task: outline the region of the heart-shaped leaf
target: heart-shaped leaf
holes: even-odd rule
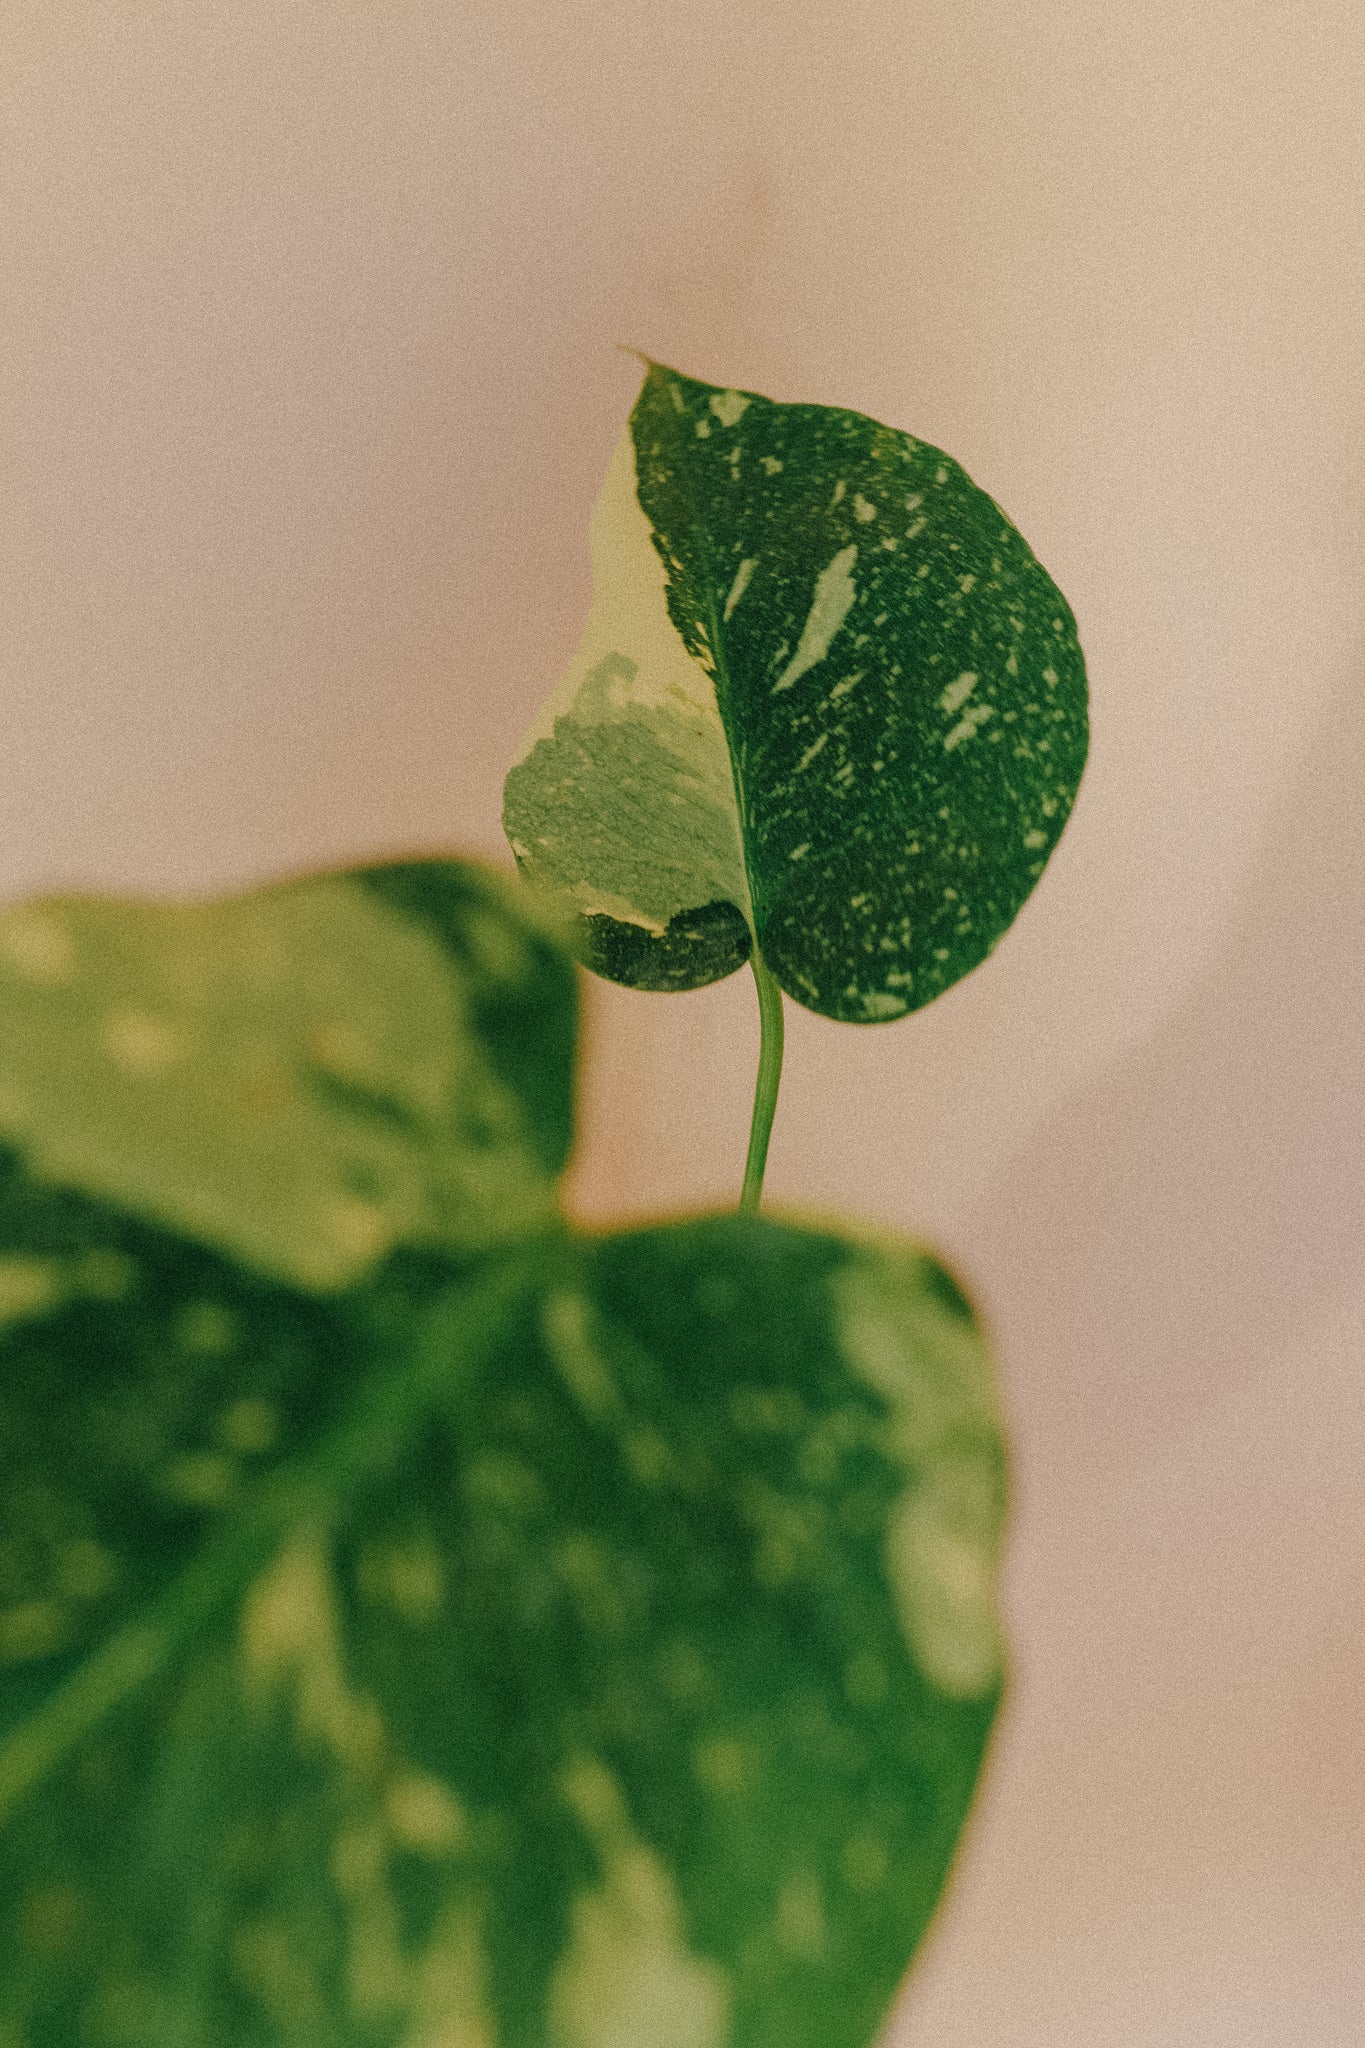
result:
[[[16,1145],[39,1175],[106,1199],[307,1288],[339,1288],[368,1271],[397,1243],[473,1252],[542,1226],[568,1145],[574,1021],[572,968],[508,901],[506,885],[469,867],[435,862],[310,878],[216,903],[177,906],[76,898],[21,904],[0,914],[0,1141]]]
[[[788,995],[821,1014],[862,1022],[894,1018],[929,1002],[987,955],[1030,893],[1069,816],[1088,747],[1084,667],[1069,606],[999,507],[943,452],[854,412],[724,391],[651,364],[593,516],[594,606],[575,659],[533,726],[506,784],[504,823],[525,876],[576,913],[586,962],[607,977],[641,988],[697,988],[741,966],[753,944]]]
[[[969,1800],[1000,1686],[994,1579],[1001,1501],[1001,1448],[981,1340],[952,1281],[912,1248],[723,1217],[581,1244],[559,1238],[454,1287],[408,1260],[349,1297],[310,1300],[76,1195],[42,1193],[13,1165],[0,1182],[0,1296],[9,1321],[0,1392],[0,2039],[54,2048],[728,2048],[865,2048],[934,1904]]]

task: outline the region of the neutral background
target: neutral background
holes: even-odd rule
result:
[[[786,1202],[851,1209],[922,1232],[967,1276],[993,1324],[1018,1451],[1009,1591],[1015,1687],[953,1893],[892,2030],[899,2048],[1356,2048],[1365,2037],[1365,1056],[1362,1052],[1365,439],[1365,12],[1357,0],[1020,0],[664,1],[7,0],[0,23],[0,891],[77,885],[197,892],[336,858],[458,847],[501,858],[499,782],[522,728],[571,651],[587,605],[586,515],[638,374],[623,342],[713,380],[860,408],[949,448],[1010,512],[1074,604],[1092,672],[1095,747],[1075,819],[1035,898],[993,960],[921,1018],[858,1031],[794,1013],[769,1187]],[[594,994],[576,1201],[594,1219],[734,1198],[756,1047],[751,988],[741,979],[690,998]]]

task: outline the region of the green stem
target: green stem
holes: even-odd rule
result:
[[[760,1053],[749,1145],[739,1213],[757,1213],[760,1202],[768,1148],[781,1077],[784,1029],[781,988],[764,964],[755,944],[750,957],[757,990],[760,1016]]]
[[[0,1746],[0,1822],[106,1718],[154,1681],[233,1600],[299,1527],[333,1516],[355,1490],[395,1465],[459,1374],[474,1371],[501,1339],[515,1313],[540,1284],[554,1249],[548,1240],[528,1247],[434,1302],[411,1349],[363,1390],[346,1416],[294,1465],[265,1482],[255,1500],[172,1580],[138,1621],[130,1623],[92,1653]]]

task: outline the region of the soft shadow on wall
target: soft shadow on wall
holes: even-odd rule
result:
[[[897,2043],[969,2048],[986,2039],[1023,2048],[1335,2048],[1365,2038],[1358,1909],[1365,1882],[1365,1751],[1358,1704],[1365,1693],[1365,1519],[1359,1475],[1365,1467],[1365,1171],[1360,959],[1365,948],[1365,824],[1358,801],[1365,718],[1358,663],[1352,683],[1336,692],[1266,837],[1226,951],[1160,1032],[1049,1119],[967,1221],[1014,1425],[1016,1510],[1008,1573],[1015,1684],[957,1880],[893,2034]]]
[[[1182,1426],[1190,1415],[1236,1391],[1358,1285],[1365,1248],[1365,1067],[1361,1057],[1365,939],[1365,816],[1360,803],[1360,763],[1365,757],[1365,702],[1360,662],[1320,717],[1310,750],[1267,832],[1228,947],[1188,1000],[1150,1039],[1067,1105],[1000,1176],[965,1228],[963,1241],[988,1247],[991,1301],[1002,1326],[1027,1330],[1029,1407],[1055,1458],[1080,1445],[1120,1458]],[[1138,1354],[1142,1373],[1118,1371]]]

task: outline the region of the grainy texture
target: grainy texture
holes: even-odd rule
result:
[[[968,1806],[1002,1682],[995,1585],[1005,1478],[989,1366],[970,1308],[944,1271],[912,1246],[727,1215],[592,1240],[571,1234],[553,1204],[571,1134],[572,966],[511,885],[459,866],[416,863],[317,879],[190,909],[74,900],[20,906],[0,919],[0,1102],[0,1661],[0,2048],[835,2048],[866,2048],[934,1907]],[[376,1228],[337,1235],[341,1201],[364,1206]]]
[[[9,1310],[0,1411],[0,2038],[54,2048],[423,2048],[450,2040],[504,2048],[866,2048],[932,1910],[970,1797],[1000,1688],[994,1590],[1003,1476],[988,1370],[970,1314],[945,1275],[909,1247],[858,1244],[762,1221],[715,1218],[553,1250],[496,1348],[463,1360],[437,1269],[408,1266],[337,1302],[309,1301],[75,1195],[41,1195],[12,1165],[0,1185]],[[259,1556],[233,1537],[305,1467],[300,1516]],[[109,1646],[142,1641],[140,1676],[109,1690]],[[358,1398],[389,1422],[364,1433],[346,1422]]]
[[[569,966],[478,869],[436,862],[304,879],[218,902],[180,906],[83,898],[38,900],[0,911],[0,1135],[49,1180],[76,1185],[305,1288],[344,1287],[404,1242],[472,1253],[543,1224],[569,1140],[575,1003]]]
[[[598,971],[640,987],[697,987],[743,964],[746,926],[787,993],[819,1013],[853,1021],[884,1021],[924,1005],[979,963],[1007,928],[1037,881],[1070,813],[1088,749],[1085,671],[1070,608],[1001,509],[943,452],[854,412],[724,391],[651,365],[593,519],[594,607],[577,657],[536,723],[506,784],[505,825],[527,877],[571,904],[586,921],[584,956]],[[726,902],[734,912],[728,944],[712,941]]]

